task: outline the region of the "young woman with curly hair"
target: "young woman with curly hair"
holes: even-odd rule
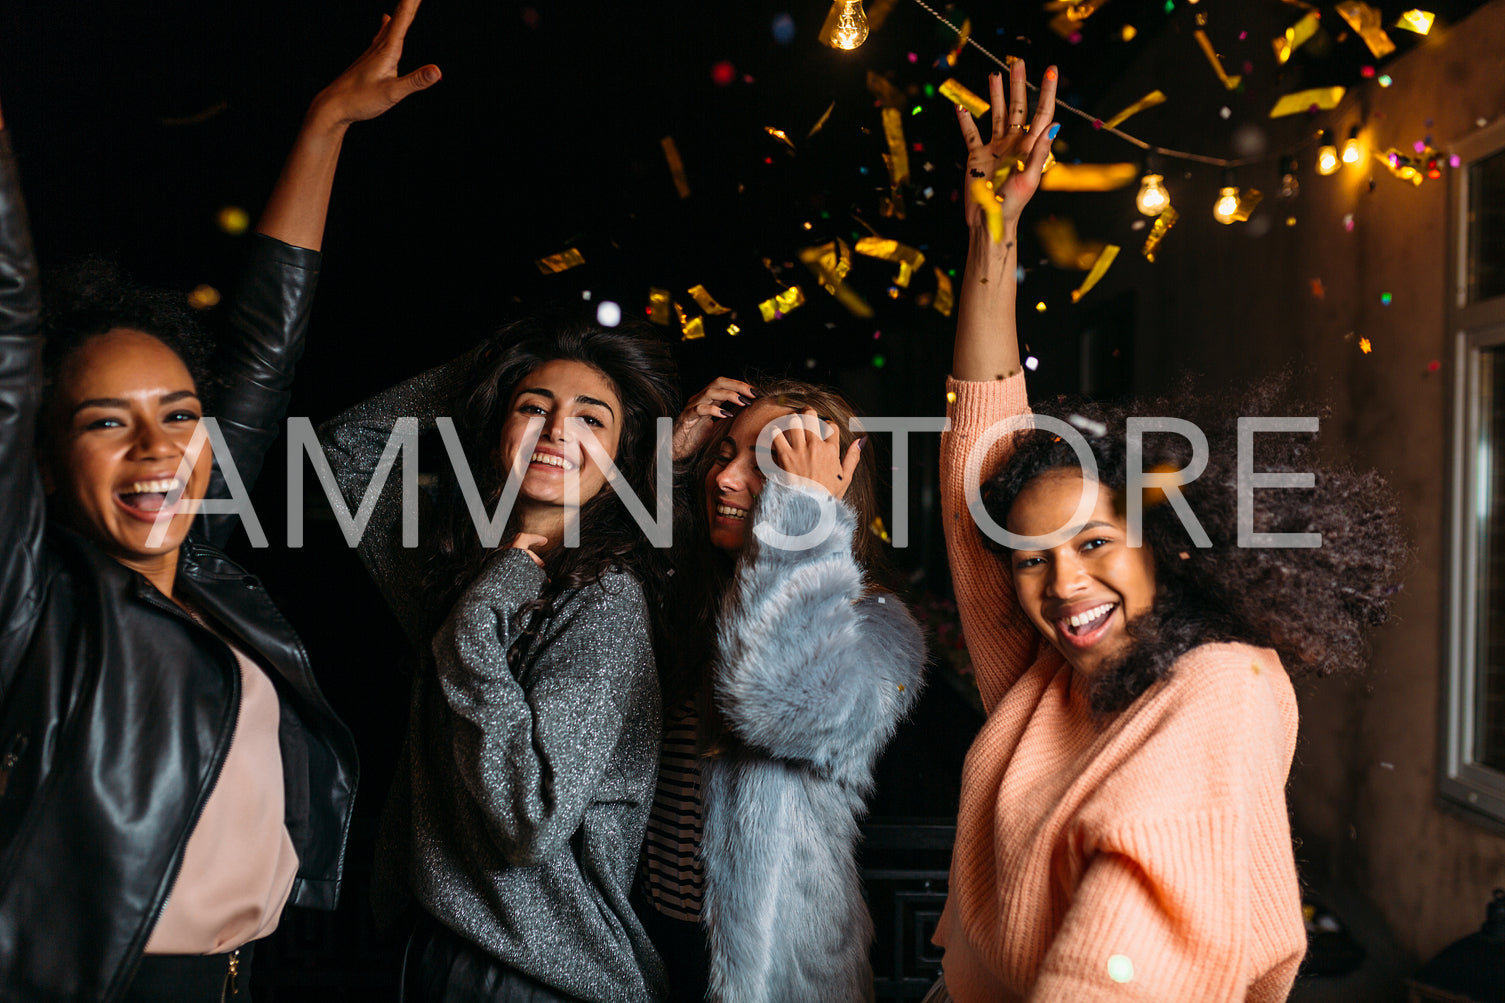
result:
[[[673,644],[662,658],[666,699],[665,743],[643,865],[642,912],[669,965],[672,1001],[860,1003],[873,997],[873,978],[868,959],[873,929],[855,864],[855,844],[877,757],[918,695],[925,658],[920,631],[902,602],[875,580],[883,544],[869,528],[877,514],[877,464],[850,428],[854,410],[837,392],[789,379],[752,385],[721,378],[692,400],[677,425],[678,451],[691,456],[689,531],[676,541]]]
[[[621,498],[629,490],[651,511],[656,503],[655,420],[675,410],[675,371],[667,344],[646,323],[607,328],[530,319],[513,324],[459,358],[386,391],[340,416],[320,431],[335,475],[353,510],[371,493],[375,504],[359,545],[360,555],[421,655],[411,694],[408,733],[379,834],[375,897],[380,920],[416,919],[404,962],[405,1000],[490,999],[629,1003],[660,998],[662,965],[628,901],[655,783],[661,720],[648,595],[661,595],[667,576],[666,552],[652,547]],[[404,514],[415,503],[383,460],[399,421],[430,430],[450,416],[463,458],[451,454],[422,545],[404,545]],[[482,541],[479,526],[505,502],[512,509],[495,542]],[[570,506],[570,480],[578,479],[579,512]],[[566,523],[576,518],[579,544],[571,545]]]
[[[321,695],[302,643],[259,583],[220,551],[235,528],[233,517],[205,510],[257,476],[283,421],[319,269],[324,214],[302,212],[292,189],[328,190],[346,130],[438,79],[434,66],[402,78],[395,70],[415,0],[406,0],[358,60],[315,99],[255,235],[240,293],[230,304],[227,337],[208,348],[178,297],[134,288],[109,269],[85,266],[51,288],[41,312],[36,267],[8,133],[0,119],[0,853],[0,995],[6,999],[145,1003],[247,999],[253,943],[276,929],[287,905],[335,908],[358,769],[353,739]],[[219,439],[204,440],[208,417],[218,422]]]
[[[929,998],[964,1003],[1285,1000],[1306,946],[1284,791],[1297,736],[1297,707],[1288,674],[1352,670],[1362,665],[1362,631],[1385,621],[1405,552],[1395,510],[1377,476],[1321,466],[1308,437],[1261,434],[1254,470],[1316,473],[1314,488],[1257,490],[1253,522],[1240,531],[1238,416],[1145,401],[1131,409],[1081,405],[1063,413],[1082,429],[1096,477],[1088,477],[1063,426],[998,435],[1000,423],[1029,416],[1014,319],[1019,215],[1036,189],[1053,129],[1056,70],[1047,70],[1029,129],[1023,62],[1014,63],[1007,99],[1000,75],[991,78],[992,140],[984,143],[966,110],[957,111],[969,152],[966,214],[971,236],[949,392],[952,429],[943,437],[941,474],[948,548],[960,612],[988,716],[966,760],[949,896],[935,939],[945,950],[943,978]],[[1130,498],[1128,418],[1135,415],[1194,418],[1207,436],[1207,467],[1174,499],[1163,481]],[[1180,471],[1191,465],[1192,446],[1178,434],[1145,433],[1140,470]],[[1320,534],[1321,546],[1248,546],[1250,533]],[[1014,535],[998,546],[979,529],[971,501],[986,520]],[[1143,542],[1130,538],[1135,509],[1143,511]],[[997,168],[1024,163],[992,189]]]

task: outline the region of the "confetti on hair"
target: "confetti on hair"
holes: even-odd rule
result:
[[[1067,421],[1081,431],[1095,438],[1101,438],[1107,434],[1107,427],[1104,423],[1086,417],[1082,415],[1073,413],[1068,416]]]

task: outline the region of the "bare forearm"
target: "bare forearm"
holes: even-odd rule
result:
[[[258,231],[292,245],[317,250],[321,248],[335,173],[348,123],[334,120],[322,113],[316,101],[307,116],[257,226]]]
[[[969,252],[959,300],[957,333],[955,342],[952,375],[958,380],[979,381],[1001,379],[1014,375],[1020,370],[1016,314],[1018,252],[1017,225],[1016,221],[1005,224],[1002,240],[994,242],[984,226],[970,228]]]

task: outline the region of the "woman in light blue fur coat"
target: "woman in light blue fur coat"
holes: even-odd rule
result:
[[[697,748],[676,759],[672,742],[667,743],[643,870],[648,928],[670,931],[658,945],[670,968],[677,999],[707,998],[718,1003],[856,1003],[874,998],[869,955],[873,929],[855,862],[855,845],[875,762],[919,692],[925,655],[921,632],[903,604],[869,579],[882,544],[868,528],[876,514],[876,464],[850,432],[851,408],[838,394],[792,380],[754,388],[723,379],[691,403],[679,422],[679,453],[701,448],[692,487],[697,553],[714,557],[696,574],[694,559],[679,563],[692,622],[677,639],[682,659],[665,680],[670,735],[690,717]],[[696,958],[686,919],[703,923],[705,959]],[[693,865],[684,849],[698,846]]]

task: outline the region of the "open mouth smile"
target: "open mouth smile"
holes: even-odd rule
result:
[[[569,470],[575,469],[575,465],[571,463],[563,457],[555,454],[542,452],[534,452],[530,457],[530,465],[541,465]]]
[[[1055,623],[1057,634],[1065,644],[1078,648],[1090,648],[1106,634],[1114,612],[1120,604],[1113,602],[1106,602],[1088,608],[1069,616],[1056,618]]]
[[[745,520],[748,513],[747,509],[739,508],[721,503],[717,503],[715,508],[716,514],[720,518],[732,519],[739,521]]]
[[[136,481],[124,486],[113,494],[117,504],[132,516],[149,521],[154,520],[164,513],[174,514],[186,486],[185,482],[175,477]]]

